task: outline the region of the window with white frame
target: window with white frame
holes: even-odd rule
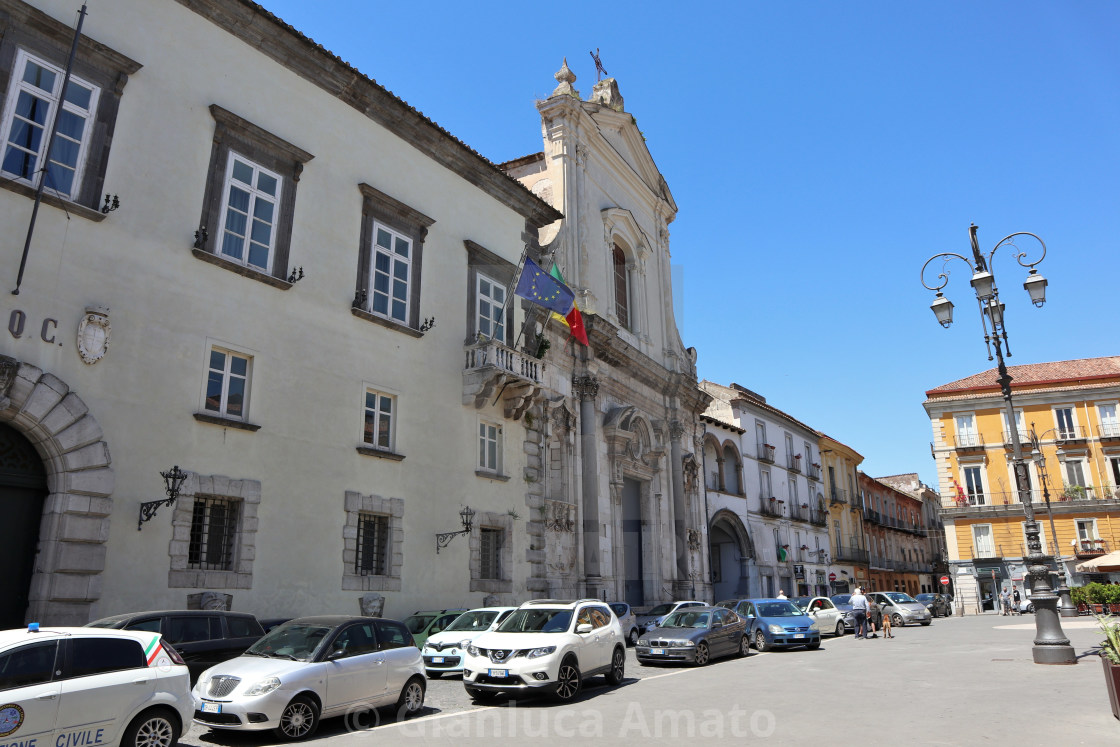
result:
[[[1083,487],[1086,485],[1084,471],[1083,461],[1078,459],[1067,459],[1063,465],[1063,469],[1066,487]]]
[[[1120,456],[1111,456],[1109,460],[1113,480],[1115,485],[1120,486]],[[1117,495],[1120,495],[1120,487],[1117,487]]]
[[[1029,439],[1029,435],[1027,430],[1023,424],[1023,410],[1015,410],[1015,428],[1018,433],[1020,441],[1026,443]],[[1006,442],[1011,442],[1011,429],[1005,412],[1000,412]]]
[[[972,526],[973,544],[973,557],[996,557],[995,547],[993,542],[992,527],[990,524],[978,524]]]
[[[957,446],[962,446],[967,447],[980,445],[980,439],[979,434],[976,428],[974,413],[967,413],[955,415],[957,442]]]
[[[506,300],[506,287],[487,276],[480,273],[476,277],[476,322],[478,334],[483,337],[489,338],[501,343],[506,343],[505,326]]]
[[[221,256],[231,261],[252,267],[264,273],[271,273],[274,251],[278,211],[283,183],[279,175],[230,150],[224,179],[220,247]]]
[[[210,496],[196,496],[194,503],[189,537],[188,556],[188,568],[193,569],[224,571],[234,570],[237,537],[239,524],[239,502],[222,497]]]
[[[985,505],[986,501],[982,473],[982,468],[978,466],[964,466],[962,469],[963,480],[970,505]]]
[[[1100,423],[1099,437],[1120,437],[1120,421],[1117,416],[1117,403],[1108,403],[1106,404],[1098,404],[1098,412]]]
[[[502,578],[501,571],[501,549],[504,537],[504,530],[497,528],[481,527],[479,541],[479,579],[484,580],[497,580]]]
[[[1056,426],[1059,438],[1066,439],[1071,439],[1077,437],[1073,409],[1072,407],[1055,407],[1054,411]]]
[[[409,308],[412,274],[412,242],[408,237],[378,222],[374,227],[374,240],[372,252],[371,275],[369,279],[370,313],[407,325],[409,321]]]
[[[209,355],[208,369],[204,405],[204,410],[226,418],[241,420],[246,419],[251,371],[251,357],[230,350],[212,346]]]
[[[1095,519],[1077,519],[1076,524],[1078,539],[1085,541],[1098,539],[1097,527]]]
[[[4,176],[13,177],[36,187],[43,177],[45,189],[68,199],[75,196],[81,185],[81,175],[88,153],[91,131],[100,91],[96,86],[72,75],[63,98],[64,70],[21,49],[17,54],[12,74],[3,123],[4,153],[1,170]],[[54,143],[48,159],[45,152],[56,112],[58,117]]]
[[[371,389],[367,389],[365,393],[363,429],[363,443],[371,447],[392,451],[395,443],[396,398],[392,395]]]
[[[479,459],[478,464],[479,470],[491,473],[500,474],[502,465],[502,428],[499,424],[483,421],[479,421]]]
[[[760,472],[760,479],[761,493],[760,497],[763,502],[768,502],[770,498],[774,497],[772,490],[771,476],[769,471],[763,468]]]

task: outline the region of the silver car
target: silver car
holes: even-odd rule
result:
[[[608,604],[618,619],[627,640],[627,643],[630,647],[636,645],[640,633],[636,615],[628,603],[621,602],[617,602]]]
[[[877,602],[880,606],[884,616],[889,616],[893,626],[898,627],[908,624],[917,623],[927,627],[932,621],[932,616],[926,606],[906,593],[893,591],[871,592],[867,596]]]

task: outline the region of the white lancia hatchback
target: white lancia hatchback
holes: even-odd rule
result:
[[[153,632],[62,627],[42,628],[33,623],[26,629],[0,631],[0,744],[30,747],[172,747],[190,721],[192,705],[188,670],[176,651]]]

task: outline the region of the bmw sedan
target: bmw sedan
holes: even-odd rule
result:
[[[417,713],[423,706],[426,683],[422,658],[407,628],[400,622],[370,617],[320,616],[294,619],[270,631],[241,656],[206,670],[193,689],[196,722],[212,728],[248,731],[272,729],[279,738],[287,740],[302,739],[314,734],[321,718],[395,704],[401,716]]]
[[[746,634],[745,621],[735,613],[723,608],[707,607],[693,607],[674,612],[667,616],[661,625],[650,630],[639,637],[635,651],[637,660],[641,663],[664,662],[684,662],[704,667],[712,658],[728,655],[747,656],[749,652],[749,639]]]

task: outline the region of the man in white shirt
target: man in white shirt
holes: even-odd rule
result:
[[[787,599],[787,597],[784,591],[785,590],[780,590],[778,595],[777,598],[780,599]]]
[[[849,602],[851,605],[855,624],[854,629],[856,639],[865,639],[867,636],[867,615],[869,607],[867,597],[863,595],[861,588],[857,587],[850,598]]]

